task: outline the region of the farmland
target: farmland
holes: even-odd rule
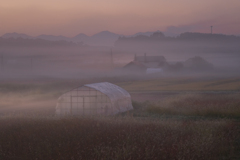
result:
[[[0,158],[5,159],[120,159],[211,159],[239,159],[240,155],[240,120],[240,102],[239,98],[240,78],[205,78],[201,79],[192,77],[172,78],[162,78],[144,79],[137,80],[132,78],[106,77],[104,78],[82,79],[68,80],[50,79],[42,81],[1,81],[0,86],[0,109],[1,113],[0,118]],[[75,87],[88,83],[100,82],[98,81],[108,81],[116,84],[129,91],[132,97],[134,110],[111,117],[70,117],[60,118],[54,116],[56,100],[63,93]]]
[[[1,144],[0,151],[0,159],[92,159],[157,159],[239,159],[239,122],[228,120],[203,120],[199,121],[166,119],[158,120],[143,120],[131,117],[109,118],[68,118],[64,119],[19,117],[11,118],[1,118],[1,127],[0,140]]]
[[[127,90],[132,92],[137,91],[239,91],[240,89],[240,78],[228,78],[220,79],[210,78],[202,79],[190,77],[184,77],[180,78],[160,78],[152,80],[143,80],[130,82],[126,82],[118,83],[119,86],[121,86]]]

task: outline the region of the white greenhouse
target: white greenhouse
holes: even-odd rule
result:
[[[122,112],[128,111],[133,109],[130,95],[127,91],[120,87],[110,83],[106,82],[101,83],[87,84],[67,92],[58,98],[57,106],[56,107],[56,115],[76,115],[83,116],[104,115],[113,115]]]

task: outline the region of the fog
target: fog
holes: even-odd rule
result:
[[[110,47],[103,46],[69,45],[52,45],[48,46],[30,45],[23,44],[19,45],[0,45],[0,93],[1,97],[0,104],[0,113],[2,114],[19,112],[30,113],[34,110],[43,114],[48,113],[54,114],[55,107],[57,98],[63,93],[73,88],[89,83],[93,83],[107,81],[112,83],[133,82],[144,80],[152,80],[162,78],[171,78],[176,79],[180,77],[195,78],[195,80],[212,79],[238,78],[240,74],[240,47],[236,41],[226,42],[212,42],[199,41],[195,42],[171,40],[165,41],[125,41],[120,43],[118,39],[114,46]],[[160,72],[149,74],[138,70],[134,70],[124,67],[139,56],[141,57],[162,56],[166,59],[167,67],[163,67]],[[195,57],[201,58],[207,63],[211,64],[214,68],[201,70],[196,70],[185,66],[188,60]],[[134,98],[139,99],[140,93],[131,93]],[[146,93],[142,93],[147,97],[152,97]]]
[[[110,76],[118,76],[118,74],[124,74],[118,70],[135,59],[134,56],[142,56],[146,53],[147,56],[164,56],[168,62],[183,62],[192,57],[199,56],[203,58],[214,65],[214,73],[229,76],[231,72],[233,76],[239,76],[240,60],[240,50],[233,50],[229,45],[229,52],[227,52],[225,47],[222,51],[218,48],[206,48],[206,52],[202,46],[200,51],[191,51],[200,46],[191,46],[176,44],[170,47],[170,43],[166,45],[148,48],[136,47],[79,47],[75,48],[71,47],[37,48],[1,48],[0,53],[1,59],[0,63],[1,63],[0,70],[1,80],[11,78],[27,79],[28,78],[59,78],[67,79],[76,78],[99,77]],[[180,75],[180,72],[174,74]],[[212,52],[213,49],[217,51]],[[142,76],[145,77],[144,73]]]

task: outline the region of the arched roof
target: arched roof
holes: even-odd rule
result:
[[[100,83],[87,84],[85,85],[84,86],[92,88],[97,90],[105,94],[113,101],[124,98],[131,98],[130,94],[127,91],[120,87],[111,83],[107,82],[102,82]]]

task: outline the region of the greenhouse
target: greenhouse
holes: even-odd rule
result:
[[[81,116],[102,115],[113,115],[133,109],[130,95],[127,91],[120,87],[116,85],[107,82],[103,82],[101,83],[87,84],[67,92],[58,98],[57,106],[56,107],[56,115],[77,115]]]

